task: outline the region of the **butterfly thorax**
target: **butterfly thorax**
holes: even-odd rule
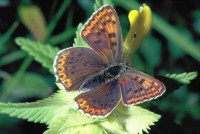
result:
[[[113,78],[121,76],[119,75],[126,71],[128,67],[125,65],[121,64],[117,64],[117,65],[112,66],[103,71],[103,74],[102,74],[104,78],[104,82],[108,81]]]
[[[126,66],[128,65],[121,64],[117,64],[107,68],[94,76],[93,76],[87,80],[80,86],[79,91],[84,91],[82,92],[89,91],[96,89],[101,86],[101,85],[106,83],[113,79],[117,78],[130,67]]]

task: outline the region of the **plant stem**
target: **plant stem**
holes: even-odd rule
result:
[[[3,46],[4,45],[5,45],[10,38],[14,31],[15,31],[19,24],[19,22],[20,21],[16,20],[4,35],[1,39],[0,42],[0,50]]]
[[[47,33],[46,36],[46,40],[48,40],[53,31],[57,24],[57,23],[65,11],[69,5],[71,1],[72,0],[64,0],[60,8],[56,14],[52,19],[52,20],[48,25]]]
[[[52,38],[49,38],[49,43],[52,45],[56,45],[65,41],[66,41],[72,37],[75,36],[76,28],[69,28],[67,29],[63,32],[60,34],[53,36],[50,37]]]
[[[25,72],[31,63],[33,59],[32,57],[28,56],[24,61],[15,75],[10,82],[8,86],[4,89],[3,90],[1,95],[0,93],[0,97],[1,101],[5,101],[8,97],[18,84],[20,81]]]

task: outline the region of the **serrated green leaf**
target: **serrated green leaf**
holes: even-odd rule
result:
[[[77,110],[74,110],[72,109],[67,112],[62,117],[56,118],[49,126],[49,128],[46,132],[45,130],[45,134],[51,134],[55,133],[60,134],[70,133],[68,134],[74,133],[78,133],[82,134],[87,133],[91,134],[95,132],[101,132],[101,130],[99,126],[95,124],[95,123],[99,121],[99,119],[93,118],[88,117],[84,115]]]
[[[138,106],[127,107],[120,105],[119,106],[118,111],[120,112],[115,116],[119,118],[119,119],[124,125],[127,132],[133,134],[142,134],[144,130],[147,134],[150,127],[148,126],[155,125],[153,124],[159,120],[161,116],[152,112],[142,108]]]
[[[186,73],[187,72],[180,74],[169,74],[165,75],[165,77],[176,80],[177,81],[183,84],[189,84],[191,81],[192,80],[196,78],[198,74],[197,72],[192,72]]]
[[[18,37],[15,41],[21,48],[29,53],[29,55],[33,56],[35,60],[42,64],[43,66],[52,72],[53,72],[53,66],[52,68],[53,62],[53,61],[56,55],[59,50],[58,48],[50,46],[51,45],[45,45],[39,42],[32,41],[28,39],[24,38]]]
[[[120,134],[126,131],[124,130],[122,122],[121,123],[119,119],[114,117],[115,116],[110,115],[112,116],[109,116],[107,120],[102,122],[99,122],[100,125],[108,131],[112,133],[120,133]]]
[[[35,122],[45,123],[49,125],[47,131],[45,131],[45,134],[51,134],[58,133],[56,134],[73,133],[94,133],[98,132],[99,134],[112,132],[117,133],[142,133],[142,131],[148,132],[149,126],[154,124],[160,117],[160,116],[149,111],[136,106],[131,107],[127,107],[123,106],[123,108],[118,108],[118,110],[114,110],[112,114],[107,118],[94,118],[86,116],[78,111],[75,107],[73,99],[78,95],[78,92],[67,92],[64,90],[60,90],[54,95],[46,99],[39,101],[31,103],[0,103],[0,113],[5,114],[30,121]]]
[[[80,34],[80,32],[83,26],[82,23],[80,23],[77,28],[76,34],[76,38],[74,38],[74,42],[73,47],[81,47],[79,46],[84,47],[89,47],[87,43],[83,40]]]
[[[15,117],[28,120],[28,121],[35,122],[50,124],[53,120],[54,119],[64,115],[69,109],[69,107],[73,104],[72,102],[73,98],[78,94],[76,92],[68,94],[69,93],[64,90],[59,90],[58,93],[54,94],[52,97],[46,98],[46,99],[30,103],[0,103],[0,113],[3,114],[7,114],[13,117]]]

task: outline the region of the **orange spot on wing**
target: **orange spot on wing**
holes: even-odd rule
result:
[[[105,115],[104,114],[107,112],[105,111],[107,110],[103,109],[101,110],[101,114]]]
[[[58,66],[58,72],[60,73],[64,72],[64,70],[63,66]]]
[[[85,30],[81,33],[83,33],[83,36],[87,36],[90,32],[86,30]]]
[[[145,91],[143,90],[140,92],[143,96],[145,93]]]
[[[64,62],[66,61],[62,60],[59,59],[57,63],[58,63],[58,67],[61,66],[62,66],[66,63]]]
[[[84,105],[81,107],[84,111],[85,112],[86,110],[86,113],[89,109],[89,105]]]
[[[62,81],[66,78],[66,74],[64,73],[60,73],[58,74],[61,81]]]
[[[100,114],[100,110],[98,109],[94,111],[94,115],[95,114],[99,115]]]
[[[150,84],[149,82],[145,80],[142,84],[142,86],[146,89],[150,87],[151,86],[151,82]]]
[[[81,107],[85,105],[87,101],[85,101],[85,100],[81,98],[77,100],[77,101],[80,106]]]
[[[112,12],[112,10],[107,8],[106,11],[109,12],[107,13]]]
[[[88,111],[88,113],[93,114],[94,114],[94,108],[90,108]]]
[[[65,83],[66,87],[69,88],[72,86],[72,82],[71,79],[65,79],[61,82]]]

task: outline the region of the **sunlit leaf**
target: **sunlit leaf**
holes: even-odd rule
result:
[[[0,113],[3,114],[7,114],[13,117],[22,118],[20,119],[25,119],[32,122],[36,122],[48,124],[55,118],[62,116],[68,111],[70,104],[71,101],[74,96],[76,96],[76,94],[71,93],[70,95],[66,96],[67,94],[65,90],[59,90],[59,92],[55,94],[51,97],[47,98],[46,99],[30,103],[0,103]]]
[[[36,61],[40,63],[46,68],[52,72],[53,72],[53,61],[56,55],[59,50],[58,48],[50,46],[51,45],[45,45],[39,42],[32,41],[28,39],[19,37],[17,38],[15,39],[17,40],[15,40],[18,45],[24,50],[28,52],[31,56],[33,56]]]
[[[170,74],[164,75],[168,78],[173,79],[178,81],[184,84],[189,84],[191,81],[192,80],[196,78],[197,76],[197,72],[192,72],[186,73],[187,72],[180,74]]]
[[[74,42],[73,47],[79,47],[80,46],[85,47],[89,47],[87,43],[83,40],[80,34],[81,28],[82,30],[83,25],[80,23],[77,28],[76,34],[76,38],[74,38]]]
[[[147,134],[150,129],[150,126],[155,124],[153,123],[157,122],[161,117],[161,116],[150,111],[142,108],[138,106],[135,106],[127,107],[119,105],[118,112],[119,112],[116,116],[124,125],[125,126],[125,130],[129,133],[134,134],[142,134],[144,130]]]
[[[113,7],[114,4],[113,4],[112,0],[95,0],[95,2],[94,7],[95,11],[102,7],[104,5],[109,5]]]

